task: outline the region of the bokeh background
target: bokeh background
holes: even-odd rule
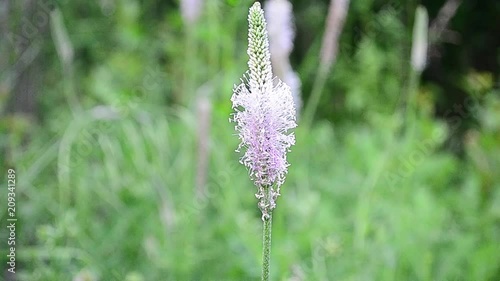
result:
[[[9,167],[17,170],[17,275],[2,274],[2,280],[72,280],[76,281],[119,280],[259,280],[260,274],[262,226],[253,185],[235,150],[239,141],[230,122],[232,88],[246,71],[247,13],[253,1],[55,0],[0,1],[0,138],[2,182],[0,218],[1,262],[6,269],[6,172]],[[273,220],[272,280],[435,280],[500,281],[500,120],[499,73],[500,3],[496,1],[431,1],[329,0],[292,1],[293,6],[294,32],[277,32],[294,45],[272,55],[284,57],[289,73],[296,73],[297,96],[302,102],[296,143],[288,157],[291,164]],[[285,19],[286,9],[275,15],[265,14],[270,20]],[[422,46],[429,50],[422,55]]]

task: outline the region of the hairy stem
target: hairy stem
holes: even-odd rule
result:
[[[263,253],[262,276],[262,281],[266,281],[270,280],[270,266],[271,244],[271,240],[272,218],[272,210],[270,210],[267,216],[263,216]],[[270,195],[271,188],[267,186],[264,190],[265,199],[265,203],[269,205],[271,193]]]

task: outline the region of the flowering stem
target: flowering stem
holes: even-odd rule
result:
[[[272,219],[272,210],[270,210],[267,217],[263,215],[263,254],[262,277],[262,281],[268,281],[270,274],[270,268],[271,246],[271,241]],[[264,187],[265,204],[269,204],[271,195],[270,193],[271,189],[270,187]]]
[[[241,142],[236,151],[246,150],[244,155],[239,161],[249,169],[250,177],[254,182],[258,190],[255,195],[258,200],[258,207],[262,213],[263,229],[262,280],[268,281],[270,277],[271,234],[272,222],[272,212],[276,205],[276,201],[280,193],[280,187],[284,182],[289,164],[286,158],[286,154],[291,146],[295,144],[295,135],[290,130],[296,127],[296,112],[291,91],[289,86],[280,81],[273,80],[268,37],[264,13],[259,2],[255,2],[250,9],[248,17],[249,25],[247,53],[249,57],[248,65],[249,69],[247,83],[243,82],[235,87],[231,99],[235,112],[230,120],[236,123],[235,129],[239,132]]]

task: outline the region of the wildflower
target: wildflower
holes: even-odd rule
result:
[[[266,23],[261,5],[257,2],[251,7],[248,18],[249,23],[248,50],[249,59],[248,63],[249,71],[245,81],[235,87],[231,100],[235,111],[232,116],[231,121],[236,123],[235,129],[239,132],[240,143],[237,152],[243,149],[246,151],[240,161],[249,169],[250,177],[258,189],[256,196],[259,200],[259,208],[262,212],[263,220],[269,218],[269,214],[276,207],[276,200],[280,193],[280,187],[284,182],[289,164],[286,159],[286,155],[290,147],[295,144],[295,135],[288,131],[296,126],[295,109],[290,87],[278,79],[274,80],[272,72]]]

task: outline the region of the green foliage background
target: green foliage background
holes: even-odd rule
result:
[[[52,3],[60,12],[59,22],[53,18],[46,34],[40,28],[40,77],[35,120],[8,110],[14,94],[0,87],[2,171],[14,166],[17,172],[18,260],[17,280],[256,280],[260,277],[261,223],[254,195],[255,189],[234,150],[239,142],[229,121],[231,89],[246,70],[246,16],[252,0],[207,1],[197,25],[185,26],[176,1],[157,2],[132,0],[91,2],[77,0]],[[490,44],[485,30],[476,35],[486,43],[469,52],[468,41],[457,47],[443,43],[440,49],[446,77],[434,73],[435,63],[431,61],[419,84],[415,101],[416,119],[407,120],[405,111],[409,89],[411,33],[416,2],[352,1],[341,41],[338,60],[329,76],[313,128],[296,128],[297,143],[289,154],[290,170],[274,215],[272,258],[272,280],[500,280],[500,100],[498,96],[498,45]],[[298,33],[292,62],[302,81],[302,94],[306,103],[317,71],[318,57],[328,1],[293,1]],[[197,102],[201,96],[208,97],[212,106],[209,137],[200,141],[207,142],[210,152],[207,191],[197,196],[195,184],[199,145]],[[485,46],[496,54],[492,69],[464,60]],[[464,3],[451,24],[465,35],[471,27],[461,29],[465,17],[475,18],[469,3]],[[69,42],[74,59],[66,59],[55,51]],[[431,20],[441,5],[427,4]],[[2,264],[6,264],[6,243],[2,242]],[[67,41],[58,42],[57,31],[67,34]],[[8,234],[2,222],[1,241],[5,241]],[[6,221],[6,208],[0,209],[1,221]],[[14,63],[19,57],[13,51],[8,60]],[[0,202],[7,202],[6,193],[1,191]],[[12,42],[1,39],[7,51]]]

